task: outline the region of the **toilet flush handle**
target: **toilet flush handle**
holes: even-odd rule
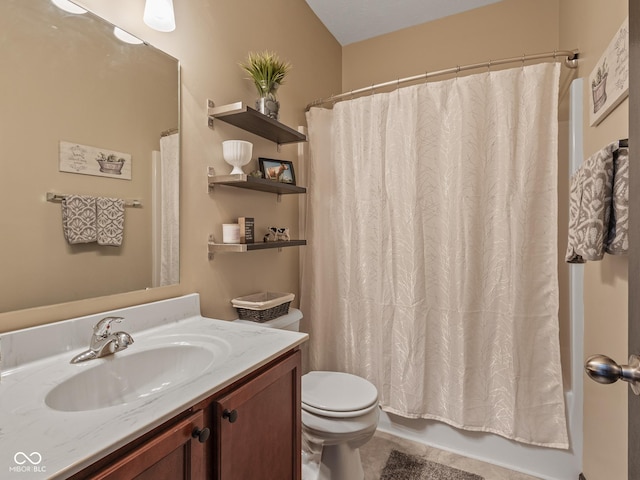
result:
[[[236,410],[231,410],[225,409],[223,412],[223,418],[228,419],[229,423],[234,423],[237,419],[238,418],[238,414]]]

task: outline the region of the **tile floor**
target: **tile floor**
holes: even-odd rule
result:
[[[539,480],[538,478],[513,471],[477,460],[468,458],[452,453],[440,450],[394,436],[387,433],[378,431],[370,442],[360,449],[362,462],[365,473],[365,480],[379,480],[382,471],[391,450],[395,449],[408,454],[418,455],[432,461],[448,465],[452,467],[482,476],[487,480]]]

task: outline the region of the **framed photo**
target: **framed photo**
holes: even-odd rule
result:
[[[293,164],[289,161],[264,158],[259,157],[259,169],[263,176],[263,178],[293,185],[296,185],[295,174]]]

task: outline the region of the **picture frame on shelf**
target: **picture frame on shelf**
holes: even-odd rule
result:
[[[259,164],[259,169],[263,176],[263,178],[293,185],[296,185],[295,173],[293,164],[291,161],[263,158],[260,156],[258,160]]]

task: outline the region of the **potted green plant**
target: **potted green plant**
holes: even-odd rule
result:
[[[256,110],[274,119],[278,120],[279,103],[276,99],[276,93],[279,86],[283,84],[285,77],[292,67],[289,63],[280,60],[276,53],[267,51],[257,53],[250,52],[246,61],[239,64],[241,68],[247,72],[254,83],[260,96],[256,102]]]

